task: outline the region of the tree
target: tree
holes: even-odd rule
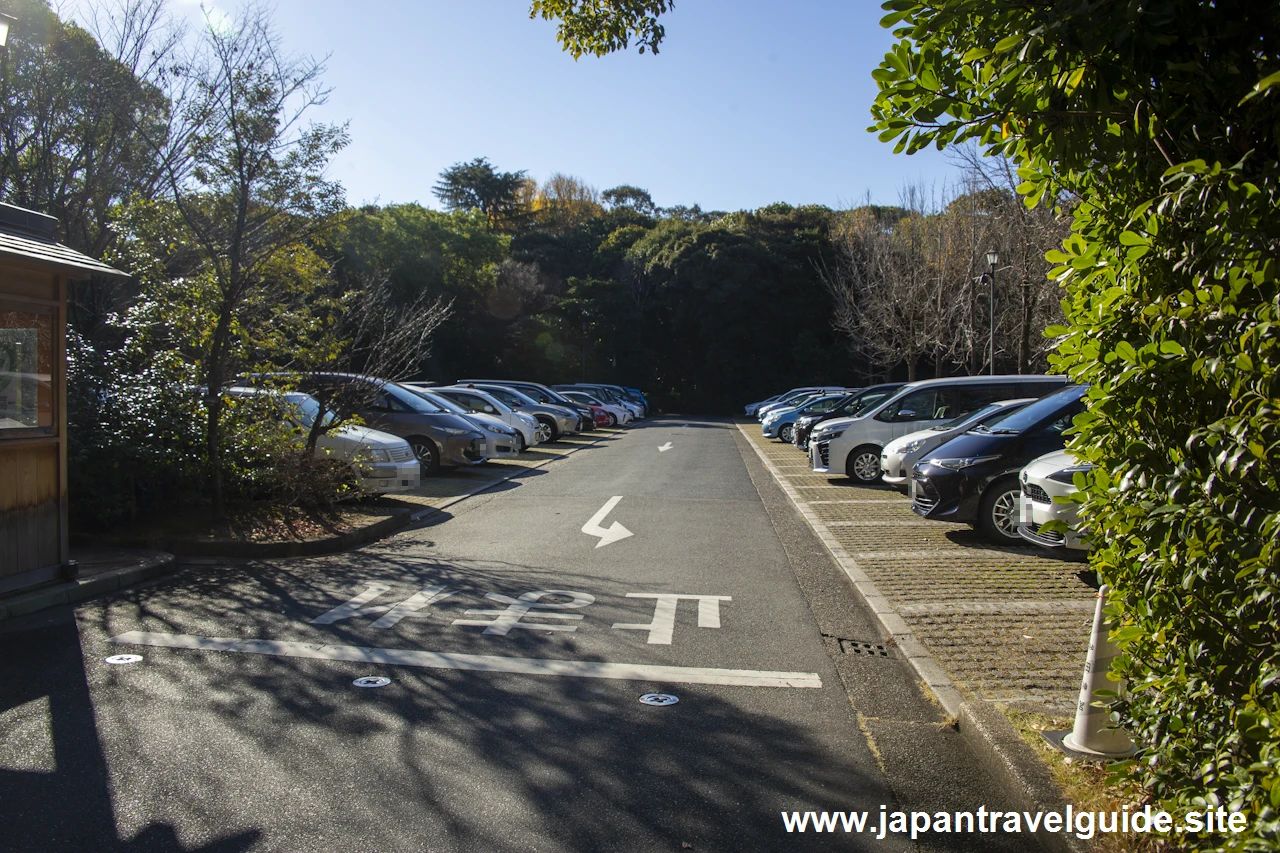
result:
[[[527,180],[525,171],[499,172],[482,156],[467,163],[456,163],[441,173],[440,181],[433,187],[433,192],[449,211],[468,211],[477,210],[483,213],[491,230],[508,233],[519,230],[528,220],[528,209],[522,198]]]
[[[648,191],[640,188],[628,185],[622,185],[604,191],[601,195],[602,201],[612,209],[627,207],[649,217],[657,217],[658,209]]]
[[[209,339],[200,359],[200,382],[205,386],[206,436],[214,514],[223,513],[223,391],[240,366],[234,360],[233,336],[249,311],[264,302],[268,286],[267,267],[284,248],[300,243],[329,225],[329,218],[344,207],[342,187],[324,176],[329,161],[348,141],[345,126],[302,123],[309,109],[324,102],[328,92],[319,81],[324,65],[315,59],[286,56],[263,8],[250,6],[226,26],[207,25],[199,52],[188,61],[184,71],[191,99],[182,104],[181,127],[176,137],[186,142],[185,156],[166,160],[168,188],[173,201],[211,273],[218,295]]]
[[[600,204],[600,194],[595,188],[579,178],[561,173],[555,173],[540,186],[534,200],[533,211],[539,227],[555,232],[567,232],[589,219],[597,217],[604,212]]]
[[[1242,0],[1072,4],[891,0],[884,23],[901,39],[873,74],[881,89],[872,111],[880,137],[909,152],[972,140],[1015,162],[1027,205],[1073,202],[1071,235],[1049,257],[1052,278],[1065,287],[1066,325],[1049,331],[1062,338],[1052,362],[1074,380],[1090,384],[1087,412],[1077,418],[1070,451],[1097,468],[1075,477],[1083,489],[1082,518],[1096,541],[1091,563],[1110,585],[1121,652],[1113,670],[1129,684],[1113,707],[1150,756],[1128,767],[1164,808],[1177,813],[1211,803],[1246,813],[1247,830],[1235,834],[1188,833],[1178,843],[1195,849],[1264,850],[1280,843],[1280,541],[1280,427],[1275,401],[1280,290],[1276,260],[1280,247],[1280,9]]]
[[[647,50],[656,55],[666,32],[657,19],[674,6],[673,0],[532,0],[530,18],[541,16],[545,20],[558,20],[557,39],[575,60],[588,53],[599,56],[627,48],[633,37],[638,43],[638,52],[642,54]]]

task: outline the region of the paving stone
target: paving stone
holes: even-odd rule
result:
[[[799,467],[806,459],[796,448],[753,435],[748,425],[747,434],[776,468],[775,475],[799,497],[802,512],[826,526],[831,541],[842,547],[895,611],[891,616],[905,623],[916,639],[958,686],[987,700],[1016,704],[1060,714],[1074,705],[1087,649],[1095,593],[1078,576],[1083,567],[1032,545],[996,546],[967,525],[926,522],[912,512],[906,496],[891,487],[855,485],[845,478],[830,478]]]

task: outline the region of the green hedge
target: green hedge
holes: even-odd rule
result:
[[[890,1],[887,22],[903,39],[874,74],[882,89],[873,110],[881,136],[908,151],[974,140],[1018,161],[1027,203],[1075,203],[1073,233],[1050,259],[1065,290],[1066,325],[1053,364],[1092,388],[1070,447],[1100,467],[1087,477],[1083,516],[1100,541],[1091,561],[1111,586],[1122,654],[1114,667],[1131,688],[1114,708],[1145,751],[1127,766],[1161,806],[1177,813],[1210,806],[1242,810],[1250,817],[1246,833],[1178,837],[1182,849],[1275,850],[1280,842],[1280,661],[1277,461],[1280,457],[1280,391],[1276,383],[1276,326],[1280,305],[1280,3],[1174,0],[1032,4],[984,0]]]

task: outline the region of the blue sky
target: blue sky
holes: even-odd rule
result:
[[[883,13],[872,0],[677,0],[675,11],[662,18],[668,34],[657,56],[628,53],[575,61],[558,47],[552,23],[528,19],[528,0],[441,0],[346,2],[279,0],[273,14],[288,50],[329,57],[325,80],[335,89],[317,119],[350,122],[351,144],[332,165],[353,203],[414,201],[438,207],[430,188],[448,165],[483,155],[502,171],[523,169],[539,181],[558,171],[576,176],[602,190],[624,183],[646,188],[660,206],[700,204],[704,209],[752,209],[777,201],[849,206],[865,199],[893,203],[903,182],[922,180],[939,186],[957,173],[943,153],[897,155],[865,130],[876,89],[870,75],[893,38],[877,24]],[[174,8],[199,22],[199,7],[189,0],[180,0]],[[215,0],[215,7],[233,13],[236,0]]]

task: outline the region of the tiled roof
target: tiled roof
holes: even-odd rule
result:
[[[11,258],[54,266],[73,277],[86,278],[91,275],[101,275],[127,277],[128,275],[86,255],[50,240],[0,229],[0,257]]]

